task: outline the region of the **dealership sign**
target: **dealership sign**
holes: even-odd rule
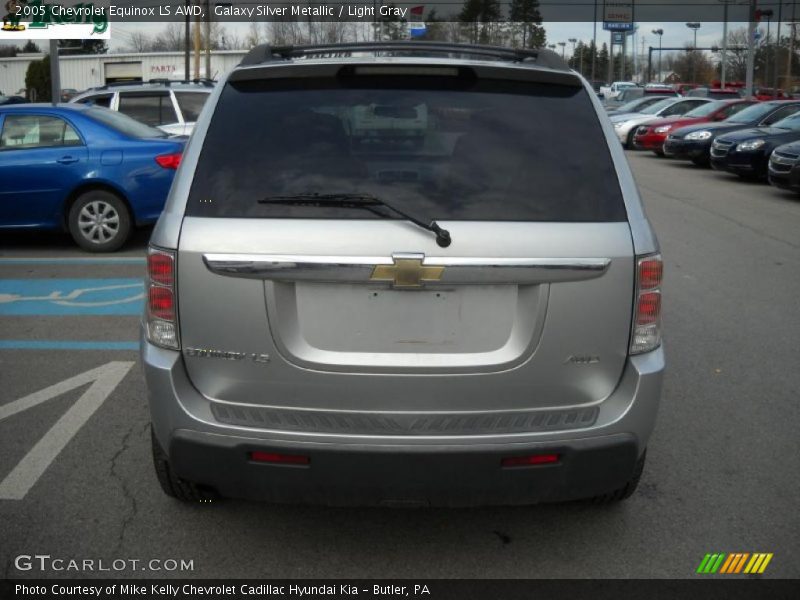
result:
[[[613,31],[623,31],[632,30],[634,26],[633,21],[633,2],[628,2],[609,1],[604,3],[603,12],[603,29]]]
[[[107,7],[91,2],[49,3],[42,0],[9,0],[4,7],[3,25],[0,31],[0,40],[7,39],[109,39],[110,33]]]

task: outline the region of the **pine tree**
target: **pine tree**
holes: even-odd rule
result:
[[[492,24],[496,23],[500,20],[501,14],[500,4],[499,0],[465,0],[463,7],[458,17],[459,22],[469,25],[471,43],[487,43],[491,37]]]
[[[510,11],[510,20],[515,23],[521,25],[522,35],[522,48],[540,48],[546,46],[546,31],[541,25],[542,19],[539,9],[539,0],[511,0]]]

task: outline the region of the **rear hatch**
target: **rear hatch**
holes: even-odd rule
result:
[[[595,109],[578,80],[559,84],[483,78],[470,69],[413,66],[396,71],[344,67],[336,77],[229,81],[221,94],[198,161],[182,227],[178,258],[179,321],[187,371],[197,389],[210,398],[230,403],[293,408],[364,411],[461,411],[573,406],[598,402],[613,392],[625,365],[630,331],[634,276],[633,248],[619,183]],[[438,244],[435,234],[397,214],[393,206],[425,225],[434,220],[451,234],[452,244]]]

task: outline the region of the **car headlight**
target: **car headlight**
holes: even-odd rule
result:
[[[665,133],[671,130],[673,126],[671,125],[666,125],[664,126],[656,127],[654,131],[656,133]]]
[[[711,131],[703,130],[701,131],[697,131],[689,133],[685,137],[686,140],[708,140],[712,135]]]
[[[765,139],[756,139],[741,143],[737,145],[737,150],[742,151],[753,151],[758,149],[762,147],[765,143]]]

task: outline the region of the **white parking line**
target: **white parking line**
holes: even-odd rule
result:
[[[0,421],[36,406],[88,383],[94,382],[0,483],[0,499],[9,500],[22,500],[57,456],[112,392],[134,365],[133,361],[114,361],[85,372],[0,407]]]

